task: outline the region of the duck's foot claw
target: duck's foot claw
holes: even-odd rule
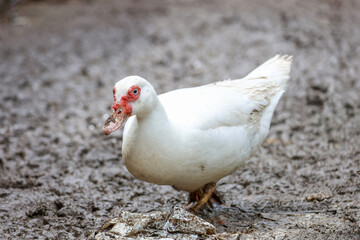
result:
[[[191,211],[196,212],[203,206],[206,204],[209,208],[213,208],[213,203],[220,205],[224,203],[223,199],[219,192],[216,189],[216,183],[208,183],[199,189],[191,193],[190,194],[188,203],[184,206],[184,208]]]

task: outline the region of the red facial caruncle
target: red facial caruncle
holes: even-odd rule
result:
[[[132,85],[128,90],[127,94],[122,96],[120,102],[116,102],[115,90],[115,86],[113,90],[114,98],[114,102],[112,107],[116,112],[119,107],[123,107],[125,115],[126,114],[131,115],[132,111],[132,106],[128,103],[133,102],[134,102],[140,97],[141,89],[139,86],[135,85]]]
[[[116,98],[116,94],[115,96],[116,89],[114,85],[113,92],[114,101],[115,103],[117,99]]]

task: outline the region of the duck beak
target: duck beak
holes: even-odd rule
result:
[[[103,130],[106,136],[113,132],[117,130],[122,126],[129,116],[130,115],[126,114],[123,108],[124,107],[119,107],[116,111],[114,110],[113,109],[112,113],[105,122],[103,129]]]

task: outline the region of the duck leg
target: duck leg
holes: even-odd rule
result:
[[[221,196],[217,190],[216,189],[216,183],[208,183],[202,187],[191,193],[190,192],[189,198],[189,202],[183,208],[190,209],[196,212],[198,210],[205,204],[207,204],[210,208],[214,207],[212,203],[222,204],[224,203]]]

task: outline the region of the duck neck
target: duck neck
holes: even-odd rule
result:
[[[154,104],[152,110],[143,114],[137,114],[137,119],[141,127],[150,128],[148,129],[153,129],[157,127],[163,128],[169,126],[169,122],[165,109],[157,97],[154,101]]]

